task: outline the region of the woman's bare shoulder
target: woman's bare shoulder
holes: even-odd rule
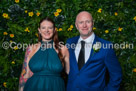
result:
[[[26,51],[29,52],[29,57],[31,58],[34,53],[38,50],[41,44],[40,42],[37,43],[29,45]]]
[[[41,43],[40,42],[30,45],[30,48],[33,50],[38,49],[36,48],[40,47]]]
[[[68,50],[66,46],[61,44],[60,46],[62,53],[64,57],[68,54]]]

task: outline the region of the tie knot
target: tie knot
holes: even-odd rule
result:
[[[86,41],[81,41],[81,47],[84,48],[85,42]]]

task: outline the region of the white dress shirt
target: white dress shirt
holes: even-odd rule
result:
[[[92,35],[85,39],[83,39],[80,35],[80,37],[77,43],[75,50],[75,54],[77,62],[78,62],[78,58],[81,47],[81,42],[82,40],[85,41],[85,63],[86,63],[90,56],[91,51],[93,42],[95,37],[95,34],[93,32]]]

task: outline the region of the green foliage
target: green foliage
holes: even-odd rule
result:
[[[38,42],[38,37],[34,34],[38,33],[38,29],[37,31],[39,20],[44,17],[49,16],[55,21],[57,29],[62,28],[62,31],[58,31],[60,41],[66,41],[66,39],[75,36],[79,34],[75,27],[74,25],[76,16],[78,12],[85,10],[91,13],[93,17],[94,21],[94,27],[97,29],[94,29],[95,34],[99,36],[100,37],[113,42],[114,43],[125,43],[125,44],[124,48],[115,50],[119,59],[119,61],[121,64],[123,72],[123,81],[122,81],[120,90],[127,91],[136,91],[136,73],[132,71],[136,66],[136,44],[135,46],[136,40],[136,20],[133,19],[136,15],[136,1],[134,0],[68,0],[20,0],[18,4],[13,0],[1,0],[0,3],[0,89],[2,90],[17,91],[18,87],[19,78],[22,66],[22,63],[24,59],[24,54],[25,52],[23,48],[18,49],[16,50],[12,48],[8,48],[7,50],[2,47],[2,45],[6,40],[9,44],[11,40],[17,43],[17,44],[12,44],[12,47],[16,46],[18,43],[22,44],[25,43],[29,44]],[[62,10],[59,14],[58,16],[54,16],[54,11],[55,13],[57,9],[61,9]],[[4,13],[8,14],[9,18],[5,18],[3,17],[3,13]],[[130,48],[126,47],[129,44],[133,44],[133,48],[129,49]],[[28,15],[29,12],[33,12],[34,14],[32,17]],[[68,29],[69,29],[72,24],[74,27],[69,32]],[[30,32],[28,32],[24,31],[27,27]],[[39,16],[36,15],[37,12],[41,12]],[[123,30],[119,31],[118,31],[119,26]],[[13,38],[10,37],[10,34],[14,34]],[[102,10],[99,14],[98,10],[101,8]],[[105,33],[105,29],[109,31],[109,33]],[[2,84],[6,81],[6,87]],[[8,32],[7,36],[6,33],[4,36],[4,32]],[[118,15],[113,14],[115,13],[116,11]],[[25,12],[27,9],[27,13]]]

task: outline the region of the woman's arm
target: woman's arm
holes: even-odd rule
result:
[[[30,59],[29,54],[30,56],[31,51],[31,47],[28,47],[26,50],[25,56],[23,64],[22,70],[19,81],[19,91],[23,91],[24,86],[28,78],[32,76],[33,74],[30,70],[28,64],[28,63]]]
[[[65,70],[68,75],[69,73],[70,68],[69,63],[69,54],[68,50],[66,46],[63,46],[62,49],[62,53],[64,58],[65,66]]]

